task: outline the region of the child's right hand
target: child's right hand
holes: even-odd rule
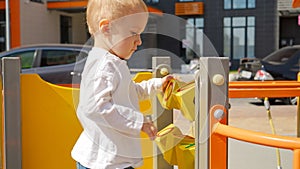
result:
[[[165,90],[169,82],[173,79],[174,79],[176,78],[172,75],[168,75],[162,78],[162,91],[165,92]]]
[[[154,140],[156,137],[157,133],[157,129],[154,125],[152,121],[148,120],[145,116],[144,121],[144,122],[141,130],[147,134],[149,136],[150,140]]]

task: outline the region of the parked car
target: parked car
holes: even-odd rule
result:
[[[297,75],[300,70],[300,45],[296,45],[294,46],[290,46],[284,47],[270,54],[262,59],[253,58],[249,59],[245,58],[240,60],[240,67],[239,65],[237,80],[297,80]],[[296,104],[296,98],[282,98],[281,100],[288,104]]]
[[[86,57],[88,53],[91,48],[90,46],[73,44],[38,44],[34,45],[31,45],[14,48],[8,51],[2,52],[0,54],[0,58],[7,57],[21,57],[21,63],[22,73],[34,73],[39,74],[42,79],[51,83],[56,84],[72,84],[72,80],[74,76],[80,77],[83,68],[85,63]]]

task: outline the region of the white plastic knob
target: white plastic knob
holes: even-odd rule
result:
[[[169,74],[169,72],[167,68],[161,68],[160,73],[162,76],[165,76]]]
[[[219,74],[215,74],[217,75],[214,75],[212,80],[214,84],[220,86],[224,84],[225,80],[223,76],[224,75]]]

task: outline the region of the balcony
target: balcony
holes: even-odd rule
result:
[[[47,0],[47,8],[50,10],[58,10],[66,12],[74,13],[75,12],[84,12],[87,5],[87,0]]]
[[[66,12],[74,13],[75,12],[84,12],[86,8],[88,0],[47,0],[47,8],[50,10],[58,10]],[[148,11],[150,12],[158,15],[162,15],[162,11],[153,7],[149,6],[148,7]]]

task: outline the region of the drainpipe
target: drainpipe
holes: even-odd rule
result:
[[[6,50],[9,50],[10,48],[10,11],[9,4],[9,0],[5,0],[5,7],[6,11],[5,9],[6,13],[5,12],[6,19]]]

